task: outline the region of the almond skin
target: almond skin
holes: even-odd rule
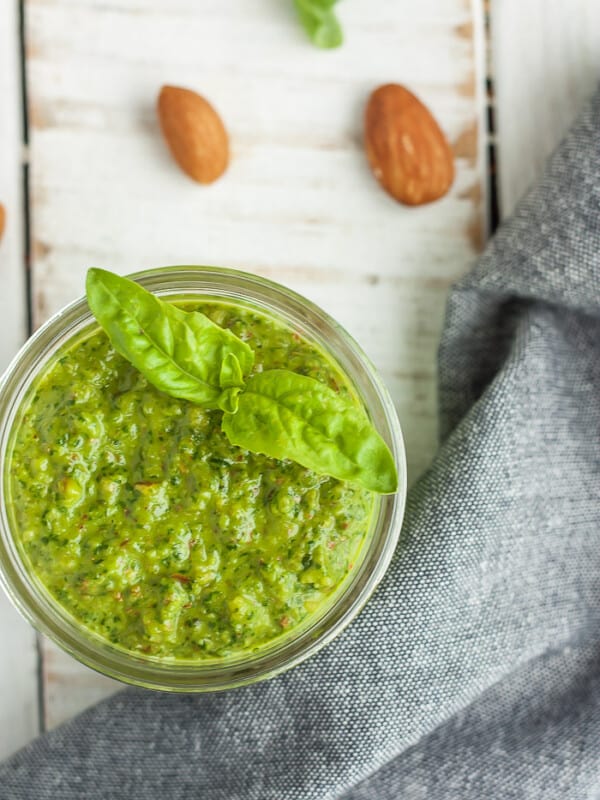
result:
[[[428,108],[413,94],[403,86],[396,84],[386,84],[374,90],[368,101],[365,114],[365,148],[372,171],[384,189],[396,200],[407,205],[415,206],[435,201],[447,193],[454,179],[454,158],[447,140]]]
[[[229,145],[227,132],[219,115],[208,101],[192,90],[171,86],[163,86],[158,96],[157,111],[162,132],[173,157],[184,172],[196,181],[205,184],[212,183],[220,177],[227,167],[229,159]]]

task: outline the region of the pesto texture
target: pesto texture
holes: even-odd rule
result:
[[[199,660],[250,652],[285,634],[323,606],[350,571],[366,535],[376,497],[360,486],[320,475],[290,460],[279,460],[233,446],[221,429],[222,413],[165,394],[153,386],[113,348],[104,332],[97,332],[60,352],[28,396],[14,433],[8,479],[10,511],[20,547],[32,571],[51,594],[80,623],[113,644],[136,653],[171,659]],[[198,310],[251,345],[255,355],[251,375],[282,367],[317,380],[348,398],[353,394],[343,376],[321,351],[281,323],[253,310],[217,302],[198,305]]]

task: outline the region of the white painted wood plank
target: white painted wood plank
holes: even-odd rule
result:
[[[596,0],[492,0],[492,46],[496,94],[499,190],[501,216],[509,215],[520,198],[540,173],[547,157],[563,137],[585,101],[597,87],[600,76],[600,2]]]
[[[44,721],[47,729],[51,729],[68,720],[87,707],[98,702],[124,687],[119,683],[100,675],[67,656],[51,642],[45,640],[43,649]]]
[[[17,2],[3,3],[0,21],[0,202],[7,208],[6,229],[0,245],[0,314],[1,326],[0,347],[0,372],[3,371],[26,337],[26,304],[24,279],[23,224],[21,100],[21,85]],[[38,732],[38,710],[37,657],[35,635],[30,627],[15,611],[8,599],[0,589],[0,730],[0,760],[18,749]]]
[[[324,53],[309,45],[288,3],[269,0],[176,0],[167,4],[159,0],[28,0],[27,50],[32,131],[34,248],[33,267],[36,324],[82,291],[85,269],[94,264],[124,272],[159,264],[204,263],[236,266],[280,280],[323,306],[353,333],[376,363],[393,392],[406,437],[412,479],[431,461],[437,438],[435,359],[448,285],[468,268],[480,245],[484,214],[482,31],[480,0],[379,0],[376,17],[370,4],[349,0],[339,5],[347,40],[340,50]],[[454,145],[457,156],[457,180],[448,198],[422,209],[406,209],[392,202],[372,180],[362,150],[362,110],[370,89],[389,80],[408,84],[430,105]],[[212,187],[199,187],[180,174],[168,157],[154,118],[155,97],[163,82],[189,86],[206,95],[221,112],[232,138],[233,158],[228,174]],[[112,688],[45,644],[46,720],[51,726]]]

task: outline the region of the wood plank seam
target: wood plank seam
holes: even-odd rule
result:
[[[492,50],[493,39],[492,32],[492,19],[491,0],[482,0],[484,17],[485,33],[485,46],[486,56],[485,60],[486,78],[486,115],[488,202],[488,238],[494,233],[498,226],[500,218],[499,198],[497,176],[497,153],[496,120],[495,89]]]
[[[22,111],[22,146],[21,151],[23,183],[23,244],[25,287],[26,321],[28,337],[32,335],[33,329],[32,274],[31,267],[31,219],[32,209],[30,201],[30,161],[28,87],[27,81],[25,0],[19,0],[19,44],[20,80]],[[38,726],[40,732],[45,732],[46,728],[45,701],[45,689],[43,677],[43,651],[41,635],[36,632],[35,637]]]
[[[27,276],[27,231],[25,223],[27,200],[25,190],[27,149],[24,140],[24,114],[22,71],[23,66],[21,5],[17,0],[3,6],[0,30],[0,136],[3,145],[0,154],[0,188],[7,215],[6,228],[0,247],[0,264],[3,291],[0,297],[0,315],[4,327],[0,345],[1,370],[5,368],[27,336],[28,299],[26,290]],[[0,682],[3,690],[0,694],[0,760],[21,746],[39,732],[40,712],[37,673],[38,664],[35,634],[27,622],[19,616],[3,593],[0,599],[0,631],[4,645],[0,653]]]

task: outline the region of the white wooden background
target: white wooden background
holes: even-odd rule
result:
[[[0,4],[0,200],[8,210],[8,228],[1,246],[0,355],[3,367],[25,337],[28,301],[34,326],[82,291],[84,271],[92,264],[123,271],[170,263],[209,263],[236,266],[270,276],[308,295],[338,318],[364,345],[392,390],[405,432],[412,480],[427,466],[436,448],[435,357],[448,285],[470,266],[484,238],[486,199],[485,53],[483,0],[379,0],[375,3],[346,0],[339,6],[348,42],[338,52],[317,52],[305,41],[286,0],[91,0],[25,0],[25,43],[30,144],[24,147],[18,2],[3,0]],[[600,4],[595,0],[497,0],[492,4],[491,51],[486,54],[496,79],[499,196],[502,213],[508,214],[600,76]],[[361,149],[361,109],[371,87],[390,80],[408,84],[431,106],[453,144],[457,158],[457,180],[448,198],[422,209],[401,208],[384,195],[369,175]],[[76,663],[34,634],[0,597],[0,758],[117,687]],[[152,106],[161,83],[186,85],[205,93],[222,113],[233,139],[233,160],[228,174],[212,187],[198,187],[173,167],[158,134]],[[28,217],[30,221],[31,291],[27,285],[23,164],[30,161]]]

